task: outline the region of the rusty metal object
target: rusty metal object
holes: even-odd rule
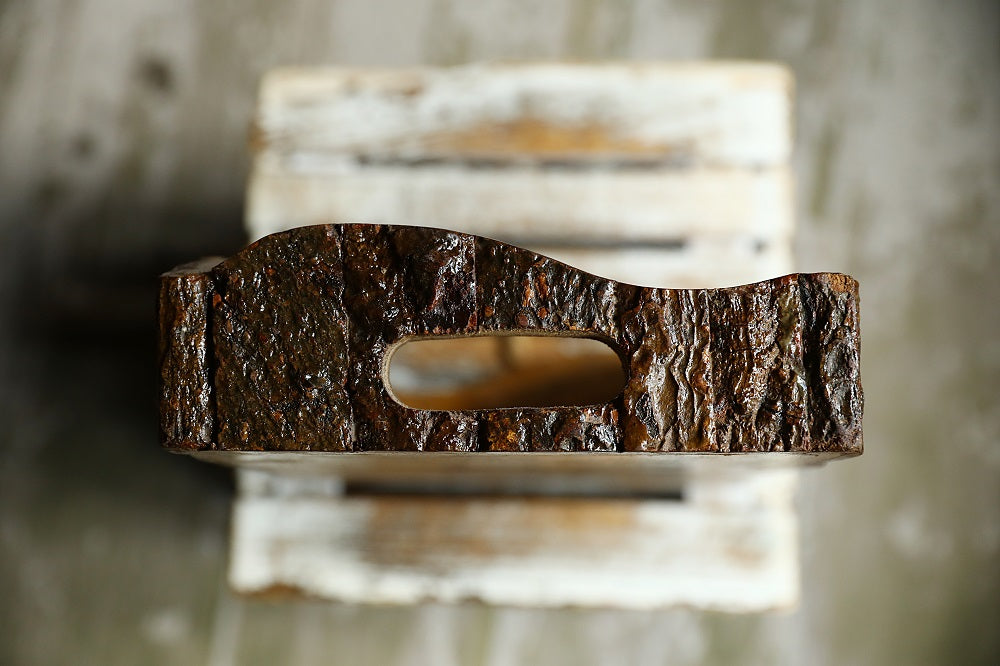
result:
[[[269,235],[209,269],[203,264],[166,273],[161,282],[161,432],[165,447],[181,450],[275,451],[394,451],[813,452],[861,453],[862,445],[857,282],[842,274],[799,274],[727,289],[679,290],[639,287],[594,276],[523,249],[471,235],[418,227],[326,224]],[[628,379],[622,395],[610,403],[595,406],[467,411],[432,411],[407,408],[393,398],[386,383],[387,357],[400,342],[420,336],[469,336],[507,333],[580,336],[600,339],[619,352]]]

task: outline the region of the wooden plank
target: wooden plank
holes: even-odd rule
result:
[[[728,483],[727,492],[716,495],[708,484],[686,501],[540,497],[465,497],[340,495],[334,487],[300,485],[291,496],[280,479],[242,472],[243,492],[235,507],[230,583],[239,592],[257,594],[294,591],[347,602],[382,603],[452,602],[473,599],[495,604],[547,607],[577,606],[649,609],[681,604],[730,611],[757,611],[791,606],[798,595],[798,582],[794,544],[797,523],[783,501],[793,480],[784,473],[763,473],[751,481]],[[758,500],[748,505],[731,501],[756,496]]]
[[[265,79],[260,97],[255,138],[256,150],[290,162],[304,156],[325,159],[336,155],[361,157],[367,160],[415,160],[469,158],[494,160],[643,158],[685,164],[750,167],[773,166],[787,163],[790,146],[790,77],[785,67],[769,64],[688,64],[573,65],[565,64],[477,65],[446,69],[312,69],[275,71]]]
[[[785,68],[769,65],[695,63],[683,65],[484,65],[444,69],[335,69],[277,70],[264,79],[258,108],[254,167],[248,194],[247,223],[254,238],[294,226],[334,222],[364,222],[439,227],[519,242],[674,242],[682,238],[745,235],[766,239],[787,238],[792,227],[791,184],[787,168],[790,144],[789,77]]]
[[[353,222],[417,225],[463,231],[518,243],[554,245],[568,243],[674,242],[690,238],[744,236],[774,241],[789,237],[793,226],[792,181],[785,166],[767,169],[599,170],[469,169],[457,164],[424,168],[390,167],[342,168],[326,163],[308,163],[290,169],[259,158],[252,175],[247,208],[247,225],[254,238],[292,227],[320,223]]]

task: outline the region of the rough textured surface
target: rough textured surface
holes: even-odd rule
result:
[[[432,412],[407,409],[390,397],[383,381],[385,356],[390,347],[403,337],[430,334],[459,334],[473,331],[476,323],[475,304],[474,255],[470,238],[423,229],[356,225],[338,227],[343,236],[343,258],[346,282],[345,303],[350,321],[348,371],[349,387],[354,404],[354,449],[359,450],[476,450],[478,433],[475,415],[458,412]]]
[[[294,450],[313,448],[319,442],[332,451],[350,448],[353,408],[347,392],[348,322],[344,307],[344,277],[341,263],[339,233],[333,228],[314,227],[282,238],[266,238],[213,269],[214,292],[211,323],[215,397],[218,426],[217,443],[219,448],[252,450],[267,449]]]
[[[494,410],[483,414],[484,450],[501,452],[552,451],[615,451],[621,440],[618,409],[610,404],[591,407]]]
[[[631,352],[629,382],[623,397],[623,416],[626,434],[624,446],[628,450],[643,450],[659,446],[669,450],[711,450],[715,445],[715,418],[712,403],[714,380],[712,376],[712,339],[709,292],[702,290],[676,290],[642,289],[624,314],[623,341]]]
[[[426,228],[367,225],[328,225],[301,228],[265,237],[213,270],[212,344],[218,448],[252,450],[618,451],[821,451],[860,453],[862,408],[856,281],[840,274],[793,275],[755,284],[716,290],[645,289],[600,278],[520,248],[464,234]],[[579,408],[460,411],[431,411],[406,408],[391,396],[384,383],[388,353],[396,344],[416,336],[467,335],[512,332],[596,337],[618,350],[629,378],[622,396],[610,404]],[[205,368],[195,367],[189,380],[177,376],[171,356],[164,374],[179,385],[164,386],[165,445],[192,449],[192,441],[171,439],[170,424],[205,407]],[[169,305],[192,277],[183,273],[166,293],[164,334],[174,340],[181,317]],[[191,406],[176,407],[174,395],[197,397]],[[204,304],[195,300],[191,317],[203,316]],[[205,340],[193,339],[195,349],[204,349]],[[214,443],[194,440],[203,449]]]
[[[511,251],[510,245],[486,239],[477,239],[477,275],[481,328],[485,331],[507,331],[578,332],[596,334],[607,340],[619,338],[619,299],[615,282],[594,276],[529,251]]]
[[[205,272],[220,260],[201,261],[179,267],[161,276],[158,309],[159,324],[160,412],[161,440],[176,448],[189,449],[213,448],[215,419],[210,372],[209,317],[208,310],[214,291],[211,277]]]

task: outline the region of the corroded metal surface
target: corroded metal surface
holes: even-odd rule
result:
[[[479,237],[429,228],[367,225],[329,225],[300,228],[266,237],[212,268],[173,271],[161,277],[162,436],[165,446],[177,449],[359,451],[438,451],[821,452],[860,453],[862,446],[857,282],[842,274],[800,274],[728,289],[676,290],[639,287],[600,278],[523,249]],[[398,343],[419,336],[491,335],[499,333],[570,335],[598,338],[618,350],[628,377],[623,394],[609,404],[577,407],[445,411],[413,410],[395,401],[386,386],[387,357]]]

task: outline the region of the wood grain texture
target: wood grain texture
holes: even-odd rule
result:
[[[792,275],[746,286],[709,290],[678,290],[643,288],[594,276],[543,256],[499,242],[437,229],[367,225],[329,225],[303,228],[266,237],[213,269],[209,277],[215,291],[211,322],[219,448],[232,450],[403,451],[524,451],[545,450],[674,452],[809,451],[861,452],[861,405],[856,281],[840,274]],[[415,337],[505,334],[592,336],[616,349],[629,376],[622,396],[608,404],[582,408],[446,411],[414,410],[400,404],[386,387],[387,358],[396,345]],[[163,323],[170,336],[176,317]],[[166,436],[167,447],[184,447]]]
[[[248,225],[254,238],[295,226],[335,222],[402,223],[476,233],[518,244],[643,241],[661,243],[694,237],[784,239],[791,233],[790,124],[790,75],[779,65],[739,63],[639,64],[524,63],[438,68],[318,68],[271,71],[261,87],[253,138],[254,162],[248,194]]]
[[[785,548],[795,534],[795,515],[757,488],[758,503],[751,507],[652,499],[536,497],[484,497],[337,495],[316,490],[290,497],[258,486],[281,481],[242,471],[244,493],[234,510],[235,555],[229,581],[237,591],[250,594],[306,593],[345,602],[384,603],[452,602],[473,599],[487,603],[536,607],[578,606],[648,609],[684,604],[729,611],[757,611],[791,606],[798,594],[794,549]],[[756,484],[781,487],[789,481],[763,472]]]
[[[480,65],[452,68],[369,69],[333,68],[290,69],[271,72],[262,85],[255,139],[256,148],[280,159],[303,155],[350,154],[369,160],[466,158],[496,160],[632,158],[756,167],[785,163],[789,155],[790,75],[782,66],[771,64],[534,64]]]
[[[520,166],[500,169],[449,164],[418,166],[360,166],[308,162],[294,169],[272,163],[263,157],[257,159],[248,197],[248,225],[253,238],[293,227],[332,222],[407,223],[419,226],[437,226],[529,245],[569,243],[608,244],[642,241],[661,244],[691,238],[730,240],[740,236],[778,242],[789,237],[794,226],[791,203],[792,181],[787,168],[743,169],[676,168],[664,169],[573,169],[542,169]]]

